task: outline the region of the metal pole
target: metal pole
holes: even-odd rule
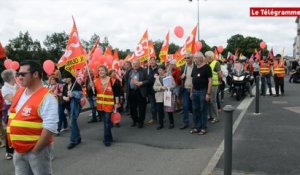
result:
[[[224,139],[225,137],[224,144],[224,175],[231,175],[232,173],[232,129],[233,117],[233,113],[234,109],[232,105],[227,105],[223,108],[225,121]]]
[[[259,90],[259,76],[256,76],[256,104],[255,113],[258,114],[259,114],[259,95],[260,97]]]
[[[198,30],[198,41],[200,41],[200,34],[199,21],[199,0],[197,0],[197,24],[198,28],[197,26]]]

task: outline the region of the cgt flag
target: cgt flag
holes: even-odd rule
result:
[[[195,54],[196,52],[195,45],[196,41],[197,27],[198,26],[195,26],[190,35],[187,37],[185,45],[186,52],[189,53]]]
[[[6,58],[6,54],[5,50],[2,45],[0,41],[0,59],[5,58]]]
[[[156,58],[155,48],[154,47],[154,43],[151,41],[149,41],[149,50],[150,58]]]
[[[149,54],[150,51],[149,50],[148,33],[148,31],[146,30],[141,39],[137,47],[135,52],[134,53],[134,57],[135,59],[139,59],[141,63],[142,62],[146,61],[148,60],[150,55]]]
[[[83,47],[80,41],[78,34],[78,32],[74,18],[73,19],[73,25],[69,38],[65,53],[64,55],[65,59],[65,70],[66,70],[72,74],[74,76],[76,76],[76,71],[79,70],[80,70],[85,66],[86,62],[86,52]]]
[[[162,63],[166,61],[168,55],[169,43],[169,31],[166,36],[165,40],[162,46],[161,50],[159,54],[160,62]]]

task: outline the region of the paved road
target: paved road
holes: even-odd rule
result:
[[[113,128],[114,144],[108,148],[102,144],[103,127],[102,123],[87,124],[89,111],[82,113],[79,119],[83,143],[72,150],[67,150],[66,147],[69,142],[69,133],[63,133],[61,136],[55,137],[55,158],[53,162],[53,167],[54,173],[59,175],[72,174],[76,175],[87,174],[115,175],[119,174],[126,175],[199,175],[204,170],[211,158],[215,153],[223,139],[223,119],[218,123],[213,125],[209,125],[208,134],[204,136],[194,135],[189,134],[187,129],[183,131],[178,129],[181,123],[181,115],[176,113],[175,118],[176,126],[173,130],[165,129],[157,131],[155,126],[146,126],[142,129],[134,128],[130,128],[131,120],[126,114],[123,119],[121,128]],[[254,102],[234,135],[234,167],[235,171],[249,172],[269,172],[263,169],[274,159],[276,154],[268,153],[270,150],[274,153],[278,152],[274,148],[282,150],[287,147],[289,151],[283,152],[285,156],[289,157],[288,152],[297,149],[294,145],[296,139],[297,127],[293,126],[293,131],[288,132],[289,126],[282,124],[292,118],[292,125],[297,125],[295,113],[291,112],[287,120],[283,120],[283,116],[277,117],[272,120],[267,119],[269,115],[262,110],[262,117],[253,117],[250,111],[254,111],[253,106]],[[0,174],[10,175],[14,173],[12,162],[0,158]],[[226,97],[224,104],[230,104],[236,107],[241,103],[230,97]],[[271,106],[274,98],[270,101],[264,101],[272,97],[264,97],[262,100],[262,105]],[[293,159],[289,159],[287,167],[291,167],[295,165],[294,160],[300,160],[296,154]],[[215,175],[222,170],[222,157],[214,172]],[[276,139],[268,145],[264,145],[264,140],[273,137],[282,139]],[[237,109],[234,113],[234,120],[237,118],[243,109]],[[286,136],[295,139],[291,142],[284,142]],[[257,162],[251,167],[245,159]],[[265,129],[275,125],[279,128],[274,128],[272,132]],[[284,98],[292,97],[288,89]],[[256,156],[263,155],[261,152],[266,154],[263,158],[257,159]],[[0,149],[0,156],[4,155],[4,149]],[[150,119],[149,108],[148,108],[147,118]],[[264,126],[262,129],[257,127],[261,125]],[[265,131],[261,133],[255,133],[260,131]],[[246,141],[250,142],[249,147]],[[290,101],[288,106],[292,106]],[[276,110],[271,112],[276,114]],[[275,147],[271,143],[276,144]]]

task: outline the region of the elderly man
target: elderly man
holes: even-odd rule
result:
[[[192,87],[192,78],[191,76],[194,65],[193,64],[193,55],[190,53],[189,53],[185,56],[186,62],[181,71],[181,77],[180,77],[182,81],[181,83],[183,90],[182,88],[182,93],[183,111],[183,124],[180,128],[180,129],[184,129],[188,128],[189,124],[189,112],[191,104],[190,95],[190,91]]]
[[[139,60],[134,60],[132,66],[133,64],[132,68],[128,73],[127,82],[126,92],[128,95],[128,100],[130,104],[130,111],[132,118],[133,122],[131,126],[132,127],[136,126],[138,123],[138,128],[142,128],[144,125],[147,101],[146,99],[147,95],[147,85],[148,83],[147,74],[146,70],[141,67],[140,62]]]
[[[217,94],[218,88],[220,84],[222,77],[221,67],[219,62],[214,59],[214,53],[211,51],[207,51],[206,53],[205,51],[205,56],[211,68],[212,72],[212,85],[211,94],[208,94],[212,96],[211,97],[210,102],[208,106],[209,117],[209,121],[212,123],[215,123],[219,121],[219,115],[217,107]]]

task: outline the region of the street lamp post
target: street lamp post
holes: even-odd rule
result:
[[[198,35],[198,41],[200,41],[200,33],[199,20],[199,0],[197,0],[197,21]],[[191,2],[194,0],[189,0]]]

